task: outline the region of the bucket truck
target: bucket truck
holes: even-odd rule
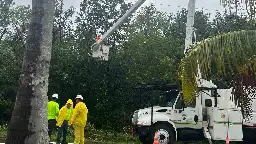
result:
[[[135,111],[132,121],[135,128],[135,133],[141,140],[144,144],[151,143],[154,137],[158,137],[161,144],[173,144],[177,141],[196,141],[204,139],[208,139],[210,144],[213,141],[243,141],[243,136],[242,125],[243,119],[241,110],[236,107],[226,107],[229,101],[223,102],[218,98],[227,98],[232,96],[227,94],[228,92],[224,89],[218,89],[211,81],[207,81],[201,78],[200,70],[198,67],[198,75],[197,79],[198,85],[198,93],[193,97],[195,103],[188,105],[184,104],[182,90],[177,96],[172,106],[164,107],[152,107],[153,110],[145,109]],[[186,30],[186,34],[184,54],[188,52],[190,44],[192,46],[192,40],[194,29],[195,0],[189,0]],[[154,136],[156,131],[157,131],[158,136]]]
[[[198,84],[198,92],[194,97],[194,103],[188,105],[184,103],[182,91],[174,88],[169,88],[166,93],[166,99],[168,104],[163,106],[154,106],[147,108],[136,110],[133,115],[132,122],[135,135],[140,138],[141,142],[145,144],[153,143],[154,138],[158,138],[160,144],[174,144],[178,141],[195,141],[204,139],[208,139],[210,144],[212,140],[217,141],[243,141],[243,133],[242,129],[243,117],[240,109],[235,106],[227,107],[229,100],[227,99],[226,103],[220,99],[223,98],[232,97],[225,89],[218,89],[211,81],[207,81],[201,78],[199,69],[197,80]],[[126,19],[143,4],[147,0],[139,0],[98,40],[98,41],[92,45],[91,50],[92,48],[93,57],[103,60],[108,60],[108,55],[110,46],[107,46],[103,44],[106,40],[124,21]],[[194,32],[193,23],[194,25],[195,4],[195,0],[189,0],[186,30],[185,46],[184,53],[188,52],[188,48],[192,43],[192,37]]]

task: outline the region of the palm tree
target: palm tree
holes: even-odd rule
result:
[[[6,142],[8,144],[49,144],[48,131],[47,110],[47,106],[48,96],[47,98],[49,69],[51,56],[52,34],[53,23],[54,9],[54,0],[32,0],[32,13],[31,22],[29,27],[28,38],[26,44],[26,49],[23,61],[22,69],[22,73],[20,77],[20,83],[16,98],[16,100],[9,127]]]
[[[191,46],[187,54],[182,60],[180,67],[180,71],[179,75],[182,82],[182,86],[184,97],[185,102],[189,103],[193,96],[196,92],[197,88],[196,78],[198,65],[199,64],[200,69],[203,79],[211,79],[214,77],[223,78],[228,76],[232,78],[231,86],[233,87],[235,91],[234,95],[238,105],[242,106],[245,115],[250,112],[250,105],[248,105],[250,99],[244,90],[243,87],[255,86],[256,82],[256,50],[256,30],[250,30],[244,31],[237,31],[223,34],[210,38],[204,40]]]

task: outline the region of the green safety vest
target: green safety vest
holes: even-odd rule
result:
[[[55,121],[57,117],[59,112],[59,104],[58,103],[53,101],[49,101],[48,104],[48,120],[54,120],[55,118]]]

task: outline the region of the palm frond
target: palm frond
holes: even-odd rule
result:
[[[197,74],[197,59],[200,69],[200,70],[204,79],[210,79],[212,75],[218,75],[218,77],[223,77],[232,75],[234,77],[254,75],[256,71],[256,30],[250,30],[246,31],[238,31],[222,34],[202,41],[194,45],[192,45],[190,50],[186,56],[182,59],[179,72],[179,77],[182,82],[182,86],[184,97],[185,103],[189,103],[197,90],[196,76]],[[255,76],[252,82],[244,81],[242,85],[254,85],[256,80]]]

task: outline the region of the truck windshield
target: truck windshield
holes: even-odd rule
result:
[[[193,97],[190,103],[185,104],[184,101],[183,93],[180,93],[180,94],[175,107],[177,109],[187,108],[188,107],[195,108],[196,104],[195,97]]]
[[[177,96],[179,92],[177,91],[167,91],[169,92],[165,92],[165,104],[163,104],[167,107],[172,107],[175,102]]]
[[[179,92],[178,86],[177,85],[167,84],[140,84],[135,87],[136,93],[140,95],[139,96],[137,100],[139,101],[138,107],[141,108],[155,106],[167,107],[171,107],[173,106]]]

